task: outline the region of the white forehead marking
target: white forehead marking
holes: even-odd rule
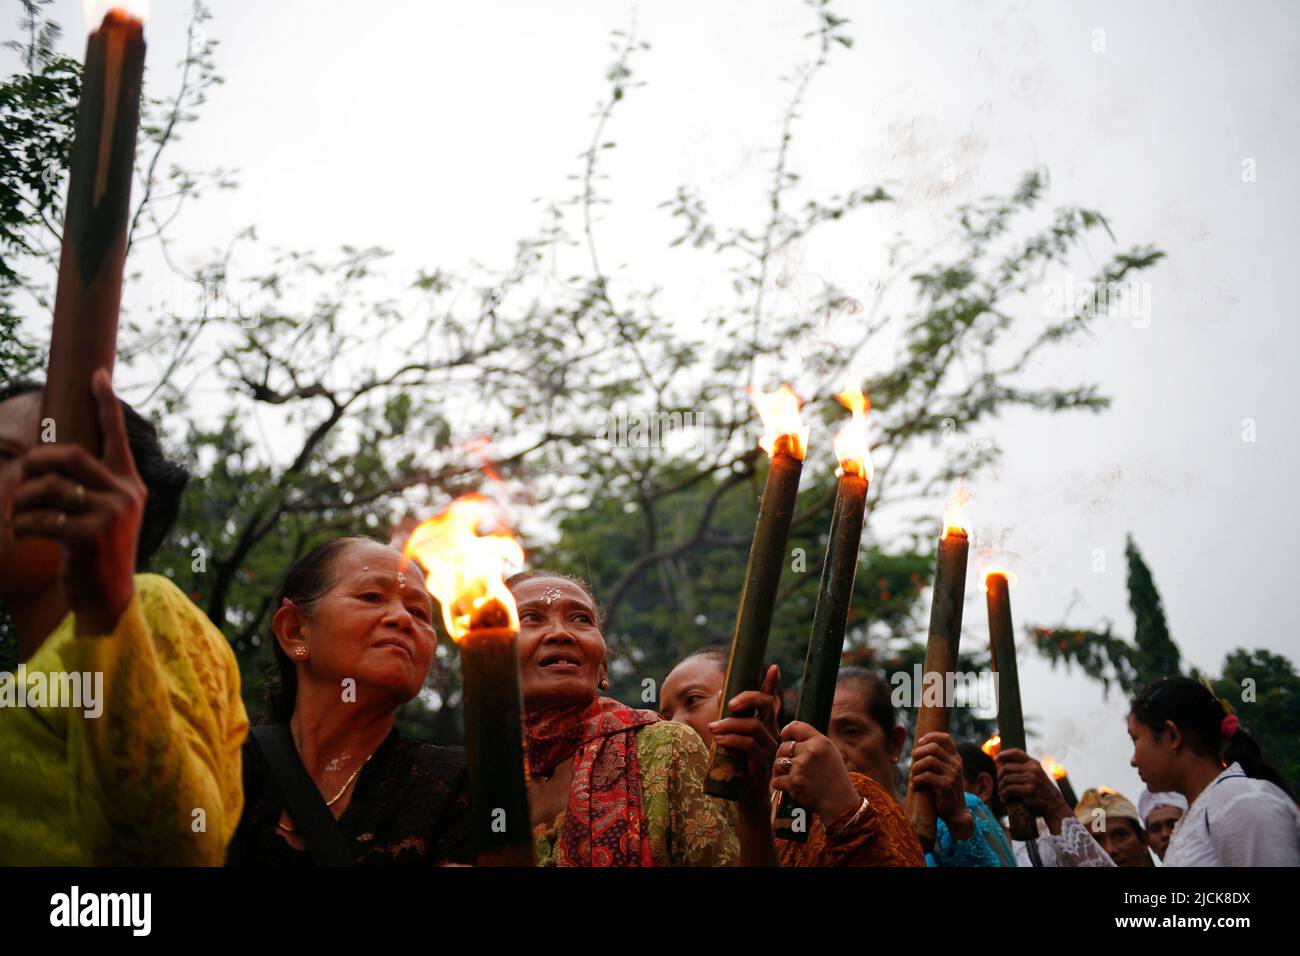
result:
[[[548,606],[554,601],[563,597],[563,592],[558,588],[553,587],[546,590],[543,596],[545,601]]]

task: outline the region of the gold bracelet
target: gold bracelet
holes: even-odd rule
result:
[[[863,796],[861,804],[855,812],[844,822],[837,825],[826,830],[828,837],[836,836],[851,828],[861,820],[868,810],[870,806],[869,799]]]

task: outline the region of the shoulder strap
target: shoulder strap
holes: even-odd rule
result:
[[[254,727],[251,731],[265,755],[301,837],[312,860],[317,866],[347,867],[356,865],[355,857],[347,839],[302,764],[288,726],[283,723]]]

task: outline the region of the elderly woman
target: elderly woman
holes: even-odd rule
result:
[[[754,709],[759,716],[717,719],[719,698],[725,682],[726,653],[709,647],[681,661],[663,682],[660,711],[666,718],[697,724],[706,740],[745,750],[750,756],[749,791],[740,803],[742,840],[772,840],[770,828],[762,834],[744,823],[748,805],[767,803],[771,789],[788,793],[811,813],[807,842],[775,840],[775,855],[782,866],[923,866],[920,844],[893,795],[894,769],[905,741],[905,728],[897,725],[887,688],[881,694],[871,673],[851,668],[840,673],[828,736],[797,720],[777,729],[777,701],[769,696],[765,706],[760,691],[740,695],[728,705],[733,712]],[[759,858],[762,849],[744,846],[748,858]],[[765,688],[770,695],[774,685],[772,667]]]
[[[596,601],[587,583],[545,570],[514,575],[506,582],[518,606],[520,630],[518,644],[527,735],[528,789],[538,864],[545,866],[712,866],[736,864],[739,854],[736,836],[724,810],[702,790],[709,755],[698,735],[686,725],[663,720],[654,712],[630,708],[598,692],[608,687],[606,648]]]
[[[464,751],[406,739],[395,728],[396,709],[419,694],[435,653],[434,607],[421,572],[394,549],[367,538],[341,537],[318,546],[292,566],[282,585],[271,625],[279,677],[271,692],[272,725],[256,729],[244,750],[245,813],[230,848],[229,865],[421,865],[472,861]]]
[[[164,456],[153,426],[114,396],[107,373],[100,369],[91,381],[105,443],[99,457],[73,445],[40,443],[41,385],[22,383],[0,386],[0,597],[10,614],[29,691],[81,679],[81,700],[28,697],[27,706],[0,709],[0,865],[220,864],[241,811],[239,750],[247,731],[237,664],[226,639],[166,577],[140,573],[174,522],[188,474]]]

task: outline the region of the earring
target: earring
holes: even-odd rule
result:
[[[307,653],[306,647],[300,646],[295,647],[294,652],[295,657],[301,659],[306,657]]]
[[[609,685],[609,681],[605,678],[601,678],[599,682],[599,688],[602,690],[608,689]]]

